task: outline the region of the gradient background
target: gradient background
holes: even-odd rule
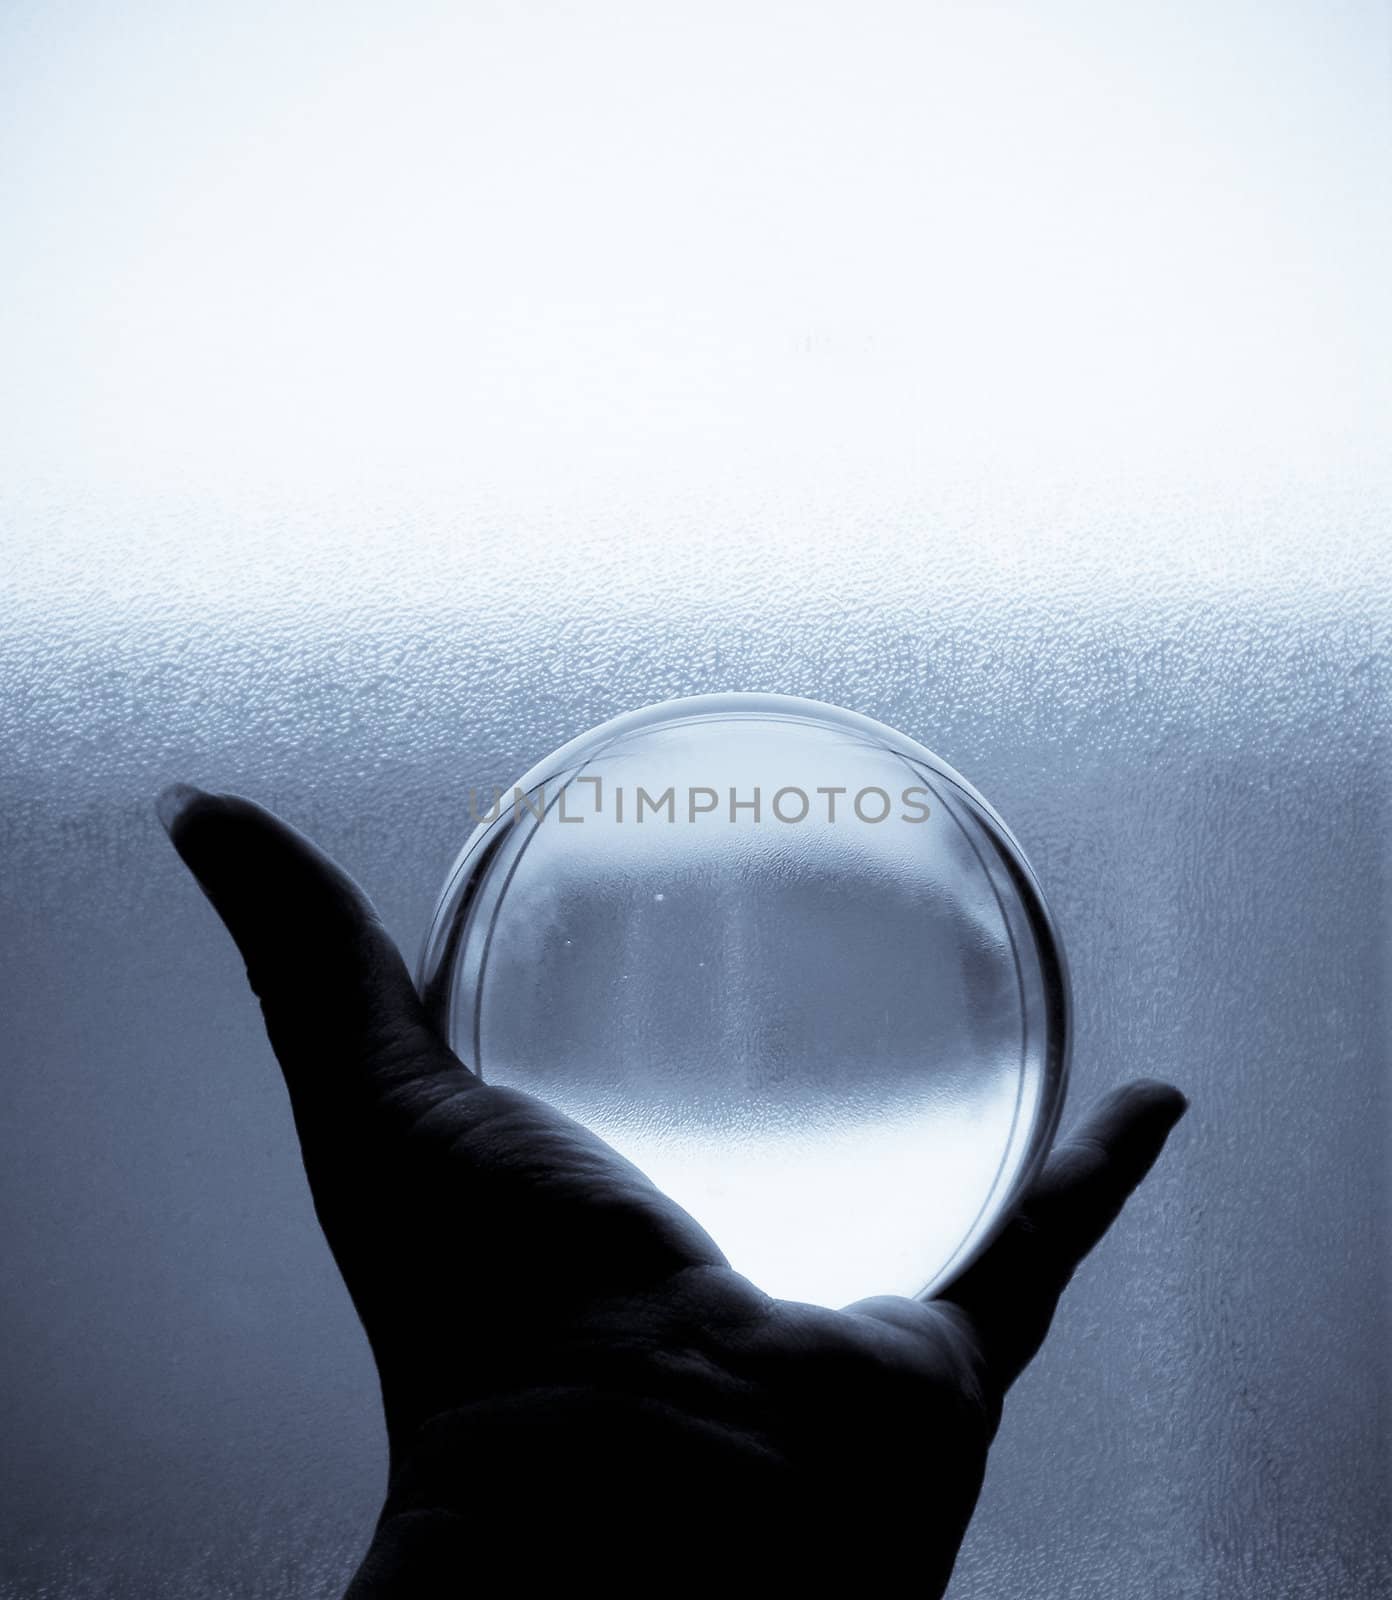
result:
[[[1388,1586],[1388,756],[1391,29],[1387,5],[1309,0],[1142,5],[672,4],[8,4],[0,11],[0,480],[3,1114],[0,1118],[0,1593],[13,1597],[333,1596],[361,1552],[382,1485],[383,1447],[368,1353],[311,1216],[280,1086],[232,949],[157,830],[149,797],[173,777],[246,792],[281,809],[357,871],[413,957],[462,826],[467,785],[509,781],[552,747],[613,713],[671,695],[732,688],[804,693],[883,718],[939,751],[996,802],[1032,856],[1069,942],[1078,1002],[1074,1104],[1138,1072],[1174,1078],[1195,1104],[1158,1172],[1073,1287],[1049,1348],[1013,1397],[951,1596],[1374,1598]]]

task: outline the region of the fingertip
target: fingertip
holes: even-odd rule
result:
[[[401,954],[366,897],[350,875],[304,834],[256,802],[232,793],[209,793],[187,784],[173,784],[159,795],[156,808],[177,852],[222,921],[246,964],[248,980],[261,1003],[270,1037],[291,1086],[318,1080],[325,1058],[374,1062],[383,1039],[426,1037],[421,1004]]]
[[[1114,1150],[1161,1145],[1188,1108],[1188,1098],[1173,1085],[1158,1079],[1138,1079],[1113,1088],[1100,1097],[1068,1138],[1060,1141],[1059,1150],[1065,1152],[1078,1137]]]
[[[156,797],[154,807],[158,820],[172,840],[178,824],[196,802],[207,797],[205,791],[186,783],[174,782],[162,789]]]
[[[1165,1122],[1172,1128],[1189,1110],[1190,1100],[1178,1087],[1165,1081],[1156,1079],[1140,1079],[1129,1084],[1124,1092],[1132,1103],[1129,1108],[1133,1113]]]
[[[216,793],[178,782],[167,787],[157,798],[156,809],[177,852],[206,889],[214,879],[228,891],[240,894],[271,870],[271,852],[288,853],[298,860],[314,857],[324,866],[323,853],[300,832],[256,802],[234,793]]]
[[[1009,1384],[1033,1355],[1048,1328],[1056,1302],[1075,1269],[1112,1225],[1130,1196],[1158,1160],[1173,1129],[1188,1108],[1189,1100],[1176,1086],[1158,1079],[1138,1079],[1113,1088],[1103,1095],[1083,1122],[1054,1150],[1012,1223],[946,1295],[973,1316],[996,1351],[1004,1383]]]
[[[1113,1188],[1119,1201],[1142,1182],[1165,1148],[1174,1129],[1188,1109],[1188,1098],[1172,1084],[1156,1080],[1139,1080],[1118,1091],[1111,1107],[1082,1131],[1085,1138],[1090,1136],[1108,1152],[1101,1174],[1103,1189]]]

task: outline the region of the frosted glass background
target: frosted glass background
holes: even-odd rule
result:
[[[1037,868],[1068,941],[1078,1006],[1073,1105],[1133,1073],[1173,1077],[1195,1102],[1161,1167],[1071,1290],[1049,1349],[1013,1397],[951,1596],[1374,1598],[1390,1584],[1388,1423],[1388,330],[1389,12],[1375,4],[985,5],[255,5],[8,5],[0,18],[0,337],[2,1016],[0,1594],[17,1597],[332,1596],[360,1553],[382,1484],[383,1446],[368,1355],[304,1194],[284,1098],[233,950],[157,830],[149,796],[170,778],[245,791],[281,809],[356,870],[413,957],[475,784],[506,783],[563,740],[617,712],[667,696],[736,688],[805,694],[883,718],[941,753],[999,805]]]

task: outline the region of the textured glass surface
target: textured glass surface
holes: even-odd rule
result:
[[[775,1295],[836,1305],[882,1292],[930,1292],[972,1259],[1044,1152],[1059,1110],[1066,1060],[1066,975],[1033,874],[1003,824],[959,776],[912,740],[873,720],[791,696],[687,697],[618,718],[568,744],[513,784],[469,793],[480,823],[452,872],[426,948],[421,986],[456,1051],[487,1080],[531,1090],[597,1130],[703,1222],[738,1268]]]
[[[1011,1393],[951,1600],[1385,1600],[1389,1571],[1389,759],[1392,562],[1389,399],[1388,12],[1381,2],[940,5],[874,0],[480,6],[74,0],[2,7],[0,510],[0,1596],[13,1600],[330,1600],[359,1556],[380,1502],[386,1460],[370,1356],[310,1209],[283,1091],[237,956],[158,831],[150,796],[171,778],[246,792],[280,809],[357,873],[412,959],[469,822],[459,783],[506,781],[580,730],[665,697],[740,689],[811,696],[916,732],[983,789],[1020,838],[1065,935],[1076,1000],[1069,1106],[1139,1073],[1173,1078],[1194,1102],[1159,1167],[1069,1289],[1042,1357]]]

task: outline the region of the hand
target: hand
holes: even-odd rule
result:
[[[287,1087],[317,1214],[365,1328],[380,1376],[389,1447],[388,1495],[371,1548],[349,1596],[459,1594],[490,1558],[506,1560],[512,1584],[550,1572],[620,1583],[620,1592],[667,1594],[697,1581],[876,1579],[904,1569],[922,1597],[941,1594],[977,1496],[1006,1391],[1041,1345],[1062,1289],[1155,1160],[1187,1103],[1176,1089],[1143,1081],[1111,1094],[1054,1154],[1012,1221],[975,1265],[935,1301],[880,1297],[838,1311],[771,1299],[731,1269],[703,1228],[590,1131],[529,1095],[480,1082],[432,1031],[398,950],[355,884],[304,837],[250,801],[176,786],[160,797],[161,820],[240,949]]]

